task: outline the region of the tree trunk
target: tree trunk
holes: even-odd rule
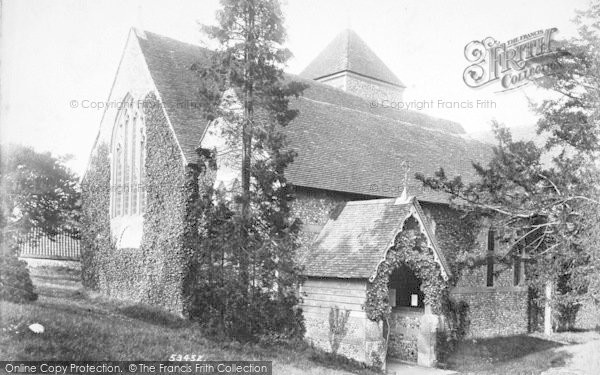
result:
[[[247,218],[249,208],[251,169],[252,138],[254,114],[254,61],[255,57],[254,22],[254,13],[253,4],[250,2],[246,22],[246,27],[244,59],[244,116],[242,126],[242,169],[241,173],[242,185],[242,218]]]
[[[250,189],[253,127],[254,115],[254,61],[255,57],[254,48],[254,5],[250,1],[246,25],[247,29],[246,34],[246,43],[244,57],[244,117],[242,125],[242,162],[241,178],[242,189],[241,224],[240,233],[242,240],[240,244],[240,275],[243,287],[242,294],[248,303],[248,290],[250,287],[250,277],[249,273],[250,261],[250,255],[246,247],[248,238],[247,227],[249,223],[250,215],[249,209],[250,203]],[[249,333],[252,331],[251,322],[245,322]]]

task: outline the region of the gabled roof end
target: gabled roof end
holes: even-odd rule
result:
[[[147,38],[146,32],[144,30],[134,27],[132,27],[132,29],[136,36],[139,38],[146,40]]]

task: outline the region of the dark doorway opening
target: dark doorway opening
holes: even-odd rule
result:
[[[416,275],[412,269],[403,264],[394,270],[390,276],[388,287],[390,294],[390,303],[393,308],[401,308],[405,307],[412,308],[424,308],[424,294],[421,290],[421,280]]]

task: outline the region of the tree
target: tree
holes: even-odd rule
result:
[[[298,278],[298,271],[294,263],[298,224],[290,215],[289,203],[293,198],[293,189],[284,176],[284,170],[294,159],[295,153],[289,146],[282,130],[298,115],[297,111],[289,108],[289,98],[300,94],[304,88],[302,84],[284,79],[283,64],[292,54],[282,46],[286,36],[280,4],[275,0],[221,0],[222,9],[217,12],[218,26],[204,26],[203,30],[220,45],[209,65],[196,64],[192,67],[202,79],[199,96],[210,118],[220,125],[220,136],[226,140],[228,150],[215,157],[228,157],[234,164],[238,163],[241,176],[241,188],[234,192],[234,200],[229,200],[226,193],[209,188],[200,207],[202,243],[198,259],[207,278],[199,281],[203,286],[198,288],[198,298],[205,302],[195,304],[204,306],[197,314],[211,316],[232,335],[245,336],[272,331],[288,330],[298,320],[292,307],[297,303],[293,290]]]
[[[0,299],[17,300],[28,300],[35,299],[29,273],[24,262],[18,260],[18,245],[36,228],[40,230],[35,233],[52,237],[59,233],[64,233],[78,238],[78,224],[80,202],[76,176],[64,165],[64,159],[57,158],[48,153],[39,153],[29,147],[12,145],[1,147],[0,152],[2,159],[0,174],[1,189],[0,240],[2,252],[0,263]]]
[[[553,285],[552,305],[558,308],[559,316],[568,328],[580,303],[586,299],[599,300],[600,293],[598,275],[600,271],[599,242],[600,223],[597,219],[600,208],[599,178],[600,134],[600,2],[595,1],[589,10],[579,13],[576,22],[580,25],[578,37],[561,43],[560,53],[555,56],[560,67],[550,75],[535,78],[537,86],[548,91],[549,98],[531,106],[541,115],[536,131],[546,137],[546,144],[539,148],[534,142],[513,141],[509,129],[495,122],[493,126],[498,144],[493,149],[493,157],[487,166],[473,164],[479,180],[465,184],[460,177],[448,178],[442,167],[433,177],[416,176],[428,187],[449,193],[454,204],[470,212],[495,218],[498,226],[505,228],[505,240],[510,243],[512,249],[523,249],[532,261],[528,265],[528,282],[540,296],[544,296],[544,286]]]

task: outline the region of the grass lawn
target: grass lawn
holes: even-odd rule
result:
[[[593,331],[584,331],[580,332],[568,332],[556,333],[549,337],[539,333],[523,335],[474,340],[466,340],[459,344],[457,350],[449,356],[446,367],[465,375],[470,374],[501,375],[509,374],[522,375],[538,375],[548,370],[565,370],[564,374],[586,374],[593,375],[600,374],[600,333]],[[578,368],[582,372],[573,372],[562,369],[565,367],[569,369]]]
[[[32,269],[32,277],[40,298],[35,303],[25,304],[0,302],[0,360],[167,360],[171,354],[201,355],[204,360],[273,360],[273,374],[297,375],[311,373],[337,375],[356,373],[376,374],[370,371],[350,368],[351,372],[327,367],[311,360],[315,352],[309,347],[299,344],[293,347],[274,346],[264,347],[255,344],[217,343],[202,336],[194,324],[157,309],[139,305],[132,305],[90,297],[82,294],[79,282],[79,271],[66,268],[36,267]],[[33,323],[41,323],[45,328],[44,334],[34,334],[27,327]]]
[[[448,368],[464,374],[521,374],[536,375],[552,367],[563,365],[568,357],[565,353],[551,350],[562,346],[560,343],[527,335],[477,340],[469,340],[462,342],[448,360]]]
[[[158,309],[140,305],[133,305],[84,294],[79,284],[79,271],[68,268],[51,268],[40,266],[32,268],[33,281],[40,296],[37,302],[26,304],[0,302],[0,360],[167,360],[173,354],[201,355],[204,360],[272,360],[274,374],[322,374],[329,375],[356,374],[375,375],[375,372],[325,358],[306,345],[299,343],[292,345],[261,346],[256,344],[221,343],[205,338],[194,324]],[[447,361],[447,368],[463,374],[517,374],[538,375],[550,368],[563,366],[574,358],[580,358],[589,365],[590,359],[597,360],[600,355],[600,335],[596,332],[558,334],[549,339],[540,335],[528,335],[463,342]],[[45,328],[44,334],[33,334],[27,327],[33,323],[41,323]],[[581,345],[587,346],[578,352]],[[589,347],[589,343],[599,346]]]

